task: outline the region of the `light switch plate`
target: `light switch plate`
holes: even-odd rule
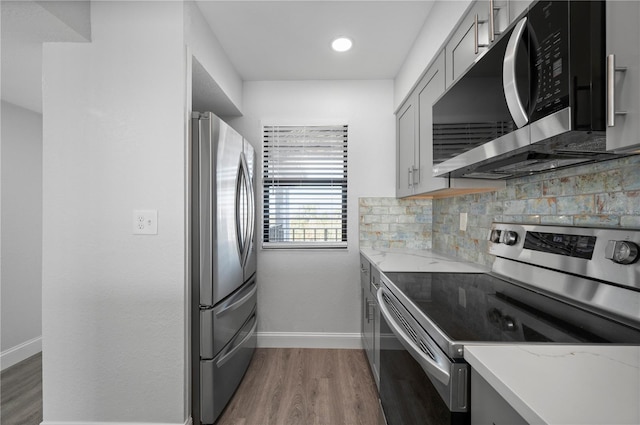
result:
[[[466,212],[464,213],[460,213],[460,223],[459,227],[461,231],[466,231],[467,227],[467,214]]]
[[[158,231],[157,218],[157,210],[133,210],[133,234],[150,235],[157,235]]]

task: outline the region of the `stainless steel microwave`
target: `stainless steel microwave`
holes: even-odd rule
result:
[[[499,179],[519,176],[586,162],[612,158],[615,154],[606,152],[605,121],[605,1],[537,1],[518,19],[491,46],[433,105],[433,142],[434,176],[445,176]]]

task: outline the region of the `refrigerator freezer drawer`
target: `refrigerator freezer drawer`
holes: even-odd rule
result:
[[[231,398],[241,381],[247,369],[255,349],[257,337],[256,333],[257,321],[255,313],[245,324],[228,346],[213,360],[201,360],[200,365],[200,414],[202,424],[213,424]]]
[[[238,289],[236,292],[213,308],[200,310],[200,357],[204,359],[213,359],[229,342],[240,329],[255,309],[257,301],[257,287],[255,278]]]

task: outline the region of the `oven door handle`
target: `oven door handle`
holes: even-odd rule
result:
[[[445,385],[449,385],[450,378],[450,374],[448,370],[426,354],[417,346],[415,342],[408,337],[394,319],[385,304],[383,293],[384,289],[380,287],[376,294],[381,313],[389,326],[395,335],[411,355],[420,365],[426,373],[432,376]]]

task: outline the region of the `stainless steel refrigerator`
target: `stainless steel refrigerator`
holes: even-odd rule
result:
[[[215,115],[208,113],[193,113],[191,147],[191,197],[192,321],[192,414],[195,424],[213,424],[229,401],[242,379],[255,350],[257,321],[256,314],[257,290],[256,278],[254,177],[255,157],[254,149],[243,137]]]

